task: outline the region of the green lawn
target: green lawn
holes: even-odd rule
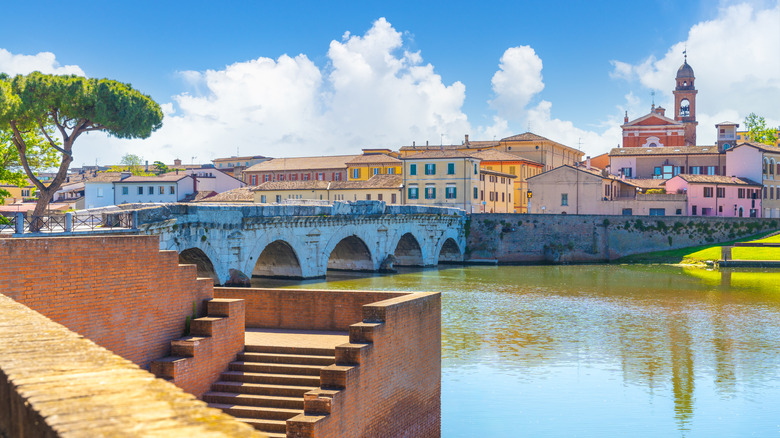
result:
[[[780,243],[780,234],[776,234],[778,235],[771,236],[757,240],[754,241],[758,242],[775,243]]]
[[[780,242],[780,235],[766,238],[764,237],[774,232],[765,232],[756,235],[717,244],[691,247],[671,250],[632,255],[618,259],[616,263],[670,263],[693,264],[719,260],[721,256],[721,246],[726,245],[731,245],[736,242],[761,241]],[[780,248],[736,248],[732,250],[732,258],[746,260],[780,260]]]

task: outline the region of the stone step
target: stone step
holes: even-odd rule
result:
[[[259,373],[283,374],[296,375],[302,375],[319,376],[322,366],[287,364],[276,364],[237,361],[229,363],[229,370],[234,371],[241,371]]]
[[[291,364],[312,365],[318,365],[327,366],[335,363],[335,357],[328,356],[293,354],[267,353],[246,352],[238,354],[238,361],[250,362],[269,363]]]
[[[245,345],[245,352],[262,353],[287,354],[309,355],[316,356],[331,356],[335,357],[335,348],[296,347],[283,346]]]
[[[250,425],[270,437],[286,437],[286,421],[262,419],[246,418],[236,417],[237,419]]]
[[[217,381],[212,386],[212,391],[223,392],[230,392],[246,394],[266,395],[292,397],[302,397],[307,392],[313,390],[318,389],[318,386],[302,386],[280,385],[262,384],[234,381]]]
[[[297,409],[303,411],[304,407],[304,401],[303,397],[288,397],[250,394],[241,394],[229,392],[208,392],[203,395],[203,401],[210,403],[274,408]]]
[[[150,370],[155,376],[169,380],[175,378],[177,364],[180,364],[186,360],[186,357],[178,356],[170,356],[152,361],[150,365]]]
[[[220,409],[225,412],[235,417],[244,418],[265,419],[285,421],[299,414],[303,413],[303,410],[279,408],[273,408],[227,404],[213,403],[208,403],[209,407]]]
[[[320,386],[320,376],[294,375],[267,373],[261,373],[242,371],[230,371],[222,372],[220,379],[223,381],[228,381],[272,385],[310,386],[316,387]]]

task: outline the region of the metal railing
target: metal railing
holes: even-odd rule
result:
[[[0,222],[0,233],[17,235],[24,234],[59,234],[84,233],[108,231],[127,231],[136,229],[137,219],[137,212],[132,212],[105,214],[77,214],[71,213],[43,216],[26,216],[22,213],[18,213],[14,216]]]

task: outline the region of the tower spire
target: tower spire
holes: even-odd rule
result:
[[[685,46],[683,51],[684,57],[684,62],[687,63],[687,43],[686,41]]]

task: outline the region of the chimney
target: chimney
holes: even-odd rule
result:
[[[149,164],[147,159],[145,162],[145,172],[148,172],[149,170]]]
[[[665,116],[665,110],[663,107],[659,106],[655,108],[654,112],[659,115],[661,116]]]
[[[130,172],[125,171],[120,173],[120,180],[123,180],[130,177],[133,174]]]
[[[176,170],[175,168],[175,174],[178,175],[179,171],[178,167]]]
[[[465,136],[465,143],[468,147],[469,143],[469,136],[467,133]]]
[[[624,122],[624,123],[628,123],[629,119],[628,118],[627,111],[625,111]]]
[[[182,162],[180,159],[175,159],[174,162],[174,166],[180,166]]]
[[[415,147],[416,146],[416,142],[414,140],[412,146]]]
[[[426,140],[426,147],[427,147],[429,142]]]
[[[586,169],[589,170],[591,169],[591,158],[592,157],[588,156],[586,158]]]

